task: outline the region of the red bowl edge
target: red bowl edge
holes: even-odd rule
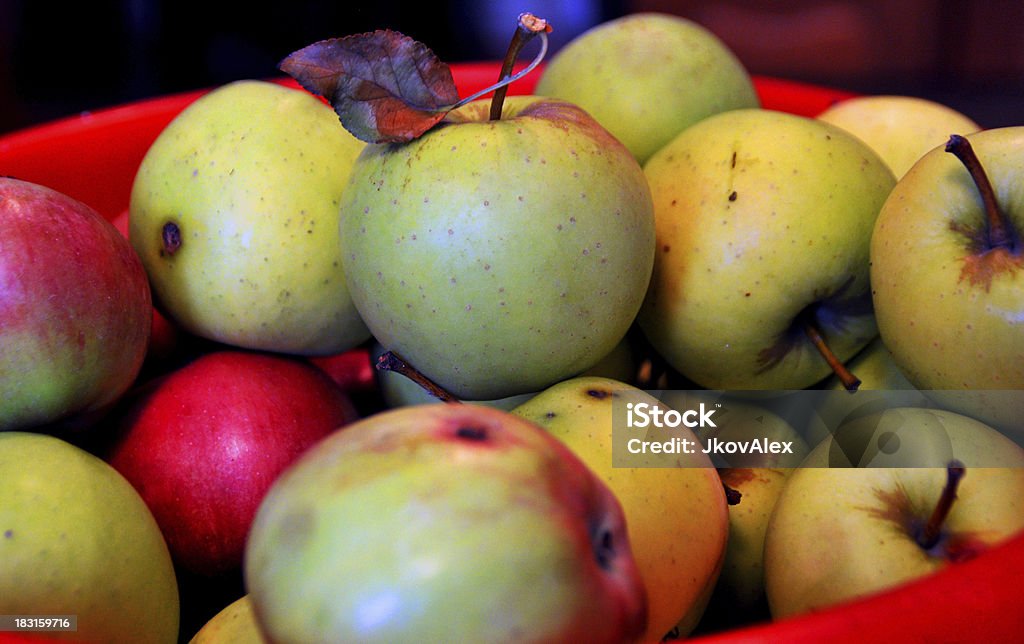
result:
[[[162,130],[177,114],[211,88],[202,88],[81,113],[0,136],[0,174],[42,184],[67,194],[92,206],[110,220],[128,207],[131,186],[138,166],[149,147]],[[813,116],[835,102],[854,95],[850,92],[775,78],[756,76],[754,82],[765,108]],[[499,68],[496,62],[484,61],[451,65],[453,77],[463,97],[488,87],[497,80]],[[533,91],[540,72],[536,70],[510,87],[509,94],[525,94]],[[271,80],[294,87],[298,85],[289,77]]]

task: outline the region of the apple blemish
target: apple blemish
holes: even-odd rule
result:
[[[586,391],[588,396],[596,399],[603,400],[607,398],[615,396],[613,392],[606,390],[591,388]]]
[[[487,428],[476,426],[460,426],[455,431],[455,436],[461,439],[474,442],[486,442],[489,438],[489,434],[486,429]]]
[[[616,550],[612,532],[606,526],[602,526],[597,529],[592,537],[593,550],[595,560],[600,568],[605,571],[612,569],[612,562],[616,555]]]
[[[174,255],[180,248],[182,244],[182,238],[179,226],[173,222],[166,222],[161,230],[162,247],[160,253],[160,257],[169,257]]]

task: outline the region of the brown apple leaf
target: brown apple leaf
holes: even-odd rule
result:
[[[319,41],[292,53],[280,63],[279,68],[292,77],[305,89],[324,98],[331,104],[345,128],[357,138],[368,143],[402,143],[417,138],[440,122],[460,99],[450,68],[423,44],[398,32],[387,30],[378,31]]]

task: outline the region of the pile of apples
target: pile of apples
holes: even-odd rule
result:
[[[83,642],[518,641],[657,642],[810,613],[918,579],[1024,533],[1024,436],[1017,393],[1024,390],[1024,259],[1024,126],[985,130],[960,113],[922,99],[892,96],[853,97],[812,118],[763,108],[747,70],[713,34],[683,18],[644,12],[602,24],[572,41],[540,69],[533,93],[460,101],[449,71],[424,45],[388,30],[317,42],[286,57],[281,66],[298,84],[242,80],[211,90],[164,128],[136,171],[129,209],[112,224],[87,205],[43,185],[5,176],[0,185],[0,615],[76,614]],[[717,440],[784,439],[794,451],[720,462],[701,452],[613,467],[617,420],[628,403],[683,408],[703,392],[731,395],[711,433]],[[847,390],[816,412],[826,426],[810,433],[772,412],[766,400],[809,390]],[[523,45],[545,37],[550,25],[523,14],[502,77]],[[706,441],[704,428],[678,428],[673,436]]]

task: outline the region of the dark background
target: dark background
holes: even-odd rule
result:
[[[93,0],[89,2],[52,3],[39,0],[0,0],[0,133],[63,116],[164,93],[213,86],[236,79],[277,76],[276,63],[290,52],[321,39],[389,26],[426,43],[447,63],[501,57],[520,11],[528,9],[552,21],[554,49],[588,27],[631,11],[660,10],[693,18],[720,36],[755,74],[773,75],[868,93],[884,92],[924,96],[950,104],[988,127],[1024,124],[1024,1],[1016,0],[787,1],[728,0],[718,1],[573,1],[409,2],[388,0],[351,6],[339,1],[292,0],[275,4],[181,0]]]

